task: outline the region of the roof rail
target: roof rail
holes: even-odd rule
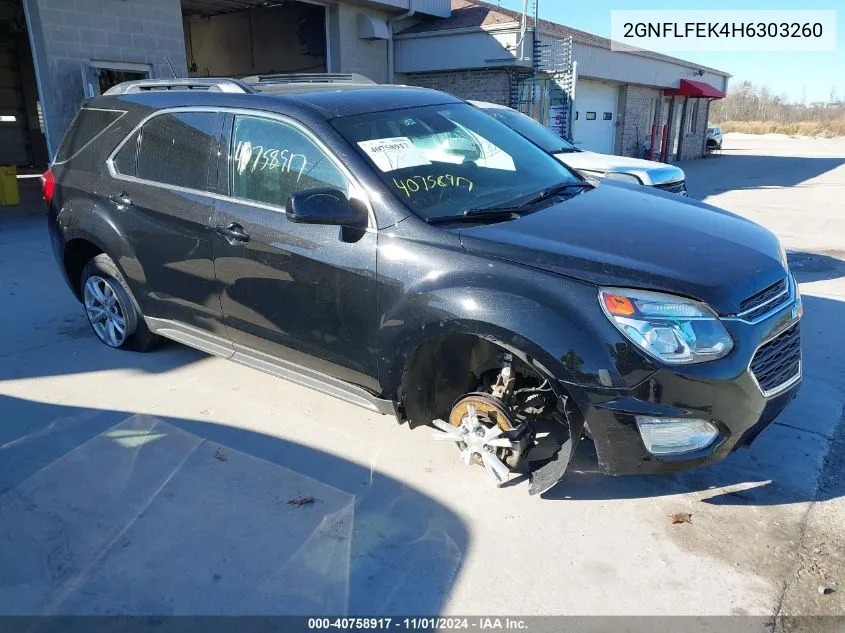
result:
[[[247,84],[274,83],[346,83],[373,84],[377,83],[365,76],[357,73],[278,73],[276,74],[266,74],[243,77],[239,80]]]
[[[186,78],[184,79],[151,79],[123,82],[112,87],[102,94],[109,96],[152,91],[177,90],[190,90],[231,93],[248,93],[252,91],[240,81],[224,78]]]

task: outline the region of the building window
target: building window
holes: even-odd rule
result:
[[[612,113],[610,112],[604,112],[603,115],[603,120],[612,120]]]
[[[586,120],[595,120],[596,118],[596,112],[588,112],[590,111],[586,112]]]
[[[688,134],[692,134],[696,133],[698,116],[699,116],[699,105],[700,99],[691,99],[692,106],[688,110],[687,120]]]

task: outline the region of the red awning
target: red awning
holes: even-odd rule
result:
[[[705,82],[683,79],[681,79],[679,87],[674,89],[664,89],[664,95],[669,96],[682,96],[702,98],[709,98],[720,99],[725,97],[725,93]]]

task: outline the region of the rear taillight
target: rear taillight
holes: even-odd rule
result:
[[[54,193],[55,185],[54,177],[51,170],[48,169],[41,177],[43,197],[48,206],[50,204]]]

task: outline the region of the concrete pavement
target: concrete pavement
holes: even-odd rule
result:
[[[541,499],[529,497],[525,481],[495,491],[481,469],[466,469],[451,446],[431,441],[429,429],[414,429],[276,378],[173,344],[148,355],[114,351],[97,342],[56,269],[41,217],[0,219],[0,567],[0,613],[139,613],[152,614],[333,613],[771,615],[845,612],[845,546],[839,525],[845,525],[843,449],[845,274],[845,141],[727,136],[723,156],[685,164],[691,194],[765,224],[783,238],[805,298],[805,379],[800,396],[753,446],[712,467],[673,476],[610,478],[598,474],[587,442],[571,475]],[[692,513],[692,524],[671,525],[666,518],[676,512]],[[836,589],[829,595],[818,594],[819,584]],[[766,628],[762,619],[749,622],[749,628]]]

